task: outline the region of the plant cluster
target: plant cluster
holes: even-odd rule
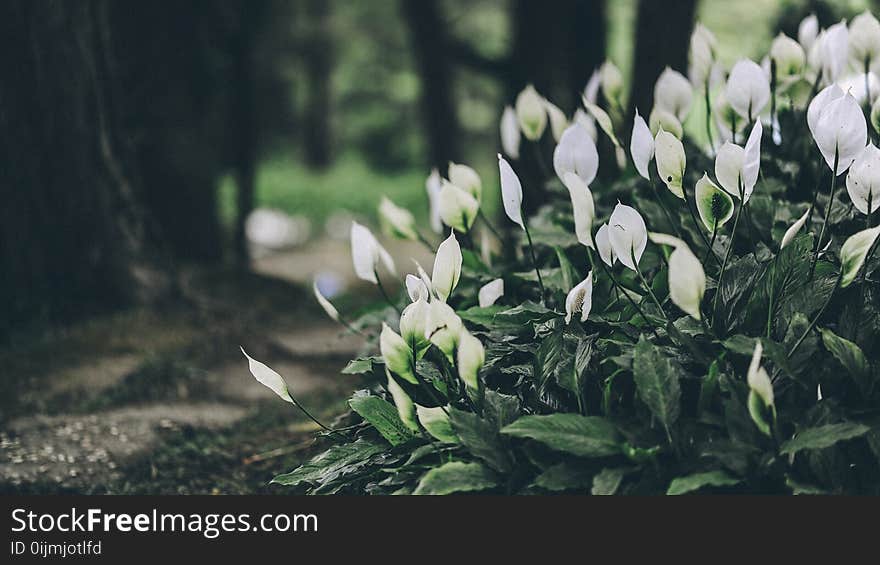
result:
[[[703,492],[784,493],[880,493],[880,302],[878,234],[871,217],[880,205],[880,152],[870,140],[880,128],[880,22],[869,12],[821,31],[814,15],[802,21],[797,41],[780,34],[761,64],[744,58],[727,71],[716,61],[714,35],[698,23],[691,38],[689,77],[669,68],[657,80],[651,114],[625,118],[621,72],[607,61],[589,79],[580,108],[570,118],[529,85],[502,114],[499,171],[507,228],[502,236],[481,212],[482,179],[471,167],[451,163],[444,179],[435,169],[426,182],[434,231],[450,233],[435,250],[410,213],[384,198],[379,207],[385,234],[422,242],[436,253],[431,273],[414,263],[399,297],[383,288],[379,272],[397,273],[393,260],[367,227],[354,223],[350,234],[357,277],[377,285],[386,302],[345,318],[315,286],[316,298],[331,317],[377,345],[378,355],[354,359],[343,372],[363,375],[368,386],[351,397],[349,421],[323,427],[328,449],[273,482],[311,493],[445,494],[454,492],[640,494]],[[283,399],[304,410],[277,372],[249,357],[251,373]],[[533,151],[533,163],[542,164],[552,137],[552,174],[526,176],[522,152]],[[706,131],[691,132],[684,127],[697,95],[705,98]],[[612,147],[611,174],[599,181],[599,143]],[[542,195],[536,213],[524,218],[522,201]]]

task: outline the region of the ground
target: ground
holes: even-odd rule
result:
[[[346,412],[345,400],[360,382],[339,372],[364,346],[362,338],[346,333],[315,305],[308,282],[317,271],[337,273],[348,290],[345,305],[373,301],[375,287],[357,285],[352,276],[347,242],[321,240],[296,250],[267,255],[255,262],[255,273],[243,275],[225,271],[194,271],[186,276],[185,299],[163,308],[136,309],[97,318],[52,332],[19,336],[0,352],[4,376],[0,390],[0,493],[117,493],[121,494],[260,493],[279,491],[267,484],[273,475],[291,469],[321,446],[316,425],[254,381],[238,348],[239,344],[284,375],[295,396],[322,421],[330,422]],[[392,249],[402,269],[412,254],[424,260],[424,250],[403,245]]]

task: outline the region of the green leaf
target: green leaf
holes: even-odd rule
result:
[[[671,441],[670,429],[677,419],[680,412],[680,399],[681,393],[679,381],[681,369],[673,360],[667,357],[655,346],[642,337],[634,349],[633,372],[634,378],[639,395],[652,412],[661,421]]]
[[[501,311],[495,314],[494,321],[496,328],[500,330],[513,328],[520,329],[524,326],[548,321],[560,315],[554,311],[549,309],[542,305],[530,302],[526,302],[516,307]]]
[[[495,425],[498,430],[511,423],[517,419],[521,414],[520,403],[518,398],[514,396],[498,393],[492,390],[485,390],[484,409],[486,415]]]
[[[494,324],[494,319],[496,314],[508,308],[508,307],[500,305],[494,305],[483,308],[476,306],[469,308],[465,310],[457,311],[457,315],[463,320],[475,324],[491,329]]]
[[[822,449],[829,447],[839,442],[855,438],[864,435],[871,429],[867,426],[852,422],[825,425],[806,429],[797,433],[795,437],[783,443],[779,453],[792,455],[800,451]]]
[[[414,434],[407,427],[400,418],[395,406],[383,399],[376,396],[361,395],[349,399],[349,406],[365,420],[375,427],[380,434],[394,446],[399,445],[413,438]]]
[[[626,470],[617,468],[605,468],[593,477],[591,493],[594,495],[612,495],[616,493],[624,477]]]
[[[535,440],[553,449],[582,457],[600,457],[614,455],[621,453],[620,436],[615,426],[609,421],[601,417],[562,413],[547,415],[532,415],[524,416],[502,429],[503,434]]]
[[[354,442],[335,445],[289,473],[276,476],[270,483],[288,486],[295,486],[305,483],[317,485],[324,485],[345,477],[358,474],[366,467],[371,464],[371,459],[385,450],[386,446],[363,439],[359,439]]]
[[[456,409],[450,407],[450,424],[463,445],[476,457],[483,460],[491,467],[500,472],[509,472],[512,466],[511,460],[498,432],[498,428],[492,423],[479,417],[475,414]]]
[[[563,336],[562,327],[560,327],[542,340],[535,355],[534,370],[534,378],[539,388],[543,388],[549,377],[553,375],[556,368],[559,362],[563,346]]]
[[[452,461],[429,471],[423,476],[413,494],[418,495],[444,495],[458,492],[479,491],[493,488],[497,486],[497,481],[491,470],[479,463],[467,463],[459,461]]]
[[[581,466],[572,465],[567,463],[559,463],[548,468],[541,473],[535,480],[534,484],[539,487],[546,490],[553,491],[586,490],[590,486],[592,479],[590,473],[585,471]]]
[[[578,345],[572,363],[565,366],[565,370],[561,370],[556,373],[557,384],[576,395],[582,395],[584,378],[589,364],[595,350],[595,344],[598,334],[593,334],[578,341]]]
[[[382,362],[381,358],[375,357],[365,357],[349,361],[345,368],[341,372],[344,374],[362,374],[371,373],[373,369],[373,362]]]
[[[443,443],[458,443],[459,439],[452,428],[446,407],[425,407],[420,405],[416,405],[416,411],[419,422],[432,437]]]
[[[562,248],[558,246],[554,246],[554,250],[556,254],[559,264],[562,281],[562,285],[564,289],[571,289],[575,284],[577,274],[574,267],[565,254]]]
[[[860,388],[867,393],[870,389],[870,367],[867,359],[863,351],[858,345],[844,338],[838,336],[829,329],[822,328],[820,331],[825,348],[838,360],[854,379]]]
[[[707,472],[694,474],[674,479],[671,483],[667,491],[666,495],[679,495],[695,491],[708,486],[718,487],[731,486],[741,483],[740,479],[735,478],[723,471],[718,470]]]

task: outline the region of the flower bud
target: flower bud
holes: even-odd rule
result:
[[[771,429],[765,414],[769,412],[775,421],[775,403],[773,387],[768,374],[760,364],[762,353],[762,346],[761,341],[757,339],[752,359],[747,374],[747,380],[750,391],[748,402],[749,412],[754,422],[761,432],[768,436],[771,436]]]
[[[415,219],[412,213],[405,209],[396,205],[386,197],[382,196],[378,210],[379,219],[384,231],[389,237],[393,237],[416,241],[418,238]]]
[[[566,312],[565,323],[569,324],[574,313],[581,312],[580,322],[586,322],[592,306],[593,279],[591,271],[585,279],[570,290],[566,297],[565,306]]]
[[[868,10],[853,18],[849,26],[848,41],[849,58],[855,68],[862,72],[874,69],[880,62],[880,23]]]
[[[670,299],[682,310],[697,320],[701,319],[700,305],[704,296],[706,285],[706,277],[701,263],[685,243],[676,247],[669,257],[668,285]]]
[[[647,229],[643,218],[634,208],[622,204],[618,202],[608,221],[608,236],[611,247],[618,260],[631,270],[635,271],[647,244]]]
[[[404,339],[383,322],[379,343],[380,347],[380,351],[386,366],[393,373],[399,376],[405,380],[414,384],[419,384],[413,372],[413,353],[409,346]]]
[[[460,246],[453,232],[449,237],[439,245],[435,257],[431,280],[434,292],[440,300],[445,302],[457,285],[460,277],[463,259]]]
[[[684,198],[682,182],[686,164],[686,158],[682,142],[670,133],[660,130],[655,139],[655,158],[658,175],[672,193],[679,198]]]
[[[481,341],[466,330],[462,330],[457,355],[457,367],[460,378],[470,390],[475,391],[479,390],[479,381],[478,374],[484,363],[485,359],[485,351]]]
[[[654,88],[654,106],[672,113],[679,121],[683,121],[688,114],[692,104],[693,96],[693,89],[691,84],[685,76],[667,66],[657,79]]]
[[[497,278],[482,286],[478,292],[478,300],[480,308],[486,308],[495,304],[496,301],[504,295],[504,282],[502,278]]]
[[[240,347],[241,351],[248,360],[249,370],[254,378],[259,382],[271,390],[283,400],[292,404],[297,404],[290,394],[286,383],[281,375],[266,365],[250,357],[242,347]]]
[[[700,23],[696,23],[690,39],[689,56],[689,72],[692,83],[695,87],[702,88],[706,87],[708,81],[715,61],[716,39],[712,32]]]
[[[617,105],[620,105],[621,97],[623,91],[624,83],[622,74],[618,67],[610,60],[606,60],[599,68],[601,88],[603,95],[607,101],[612,102]]]
[[[481,201],[482,191],[482,184],[481,179],[477,172],[469,166],[450,162],[448,168],[448,174],[449,182],[467,192],[479,202]]]
[[[776,77],[778,84],[785,85],[800,76],[803,72],[806,62],[806,55],[801,45],[783,33],[779,33],[773,41],[771,45],[770,56],[776,63]]]
[[[880,150],[870,142],[858,155],[854,161],[846,178],[847,191],[856,209],[863,214],[871,214],[880,207]]]
[[[854,281],[858,273],[865,261],[868,253],[880,233],[880,226],[874,228],[863,230],[851,236],[846,240],[841,248],[840,253],[842,274],[841,283],[841,287],[847,287]]]
[[[419,405],[416,405],[418,420],[428,433],[430,435],[439,441],[445,443],[459,443],[460,441],[452,427],[448,415],[443,407],[436,407],[430,408]]]
[[[516,112],[509,104],[503,111],[500,123],[500,133],[502,148],[505,154],[512,159],[518,159],[520,153],[521,133]]]
[[[479,208],[479,203],[470,193],[448,181],[443,181],[439,199],[440,216],[445,224],[463,233],[467,233],[475,221]]]
[[[498,157],[500,174],[502,198],[505,212],[509,219],[524,229],[525,229],[523,221],[521,208],[522,204],[522,188],[520,180],[507,161],[499,154]]]
[[[529,85],[521,91],[517,97],[515,105],[517,117],[521,131],[528,140],[535,141],[541,137],[547,125],[547,116],[543,98],[538,93],[532,85]]]
[[[631,137],[630,150],[633,162],[640,176],[650,181],[649,170],[649,165],[654,155],[654,137],[642,116],[641,117],[636,109]]]
[[[811,210],[808,208],[803,215],[786,230],[780,245],[780,249],[786,247],[797,235],[804,225],[810,214]]]
[[[425,187],[428,198],[430,210],[430,228],[436,233],[443,233],[443,228],[442,219],[440,215],[439,199],[439,195],[442,189],[442,178],[435,167],[431,172],[425,183]]]

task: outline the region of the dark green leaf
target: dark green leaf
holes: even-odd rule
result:
[[[499,312],[504,311],[507,307],[500,305],[494,305],[483,308],[476,306],[457,312],[458,315],[465,321],[473,323],[490,329],[493,327],[495,315]]]
[[[849,373],[858,385],[867,394],[870,390],[870,367],[867,359],[861,348],[856,344],[846,339],[840,337],[830,330],[824,328],[820,330],[823,343],[826,349],[834,355],[834,356]]]
[[[586,457],[600,457],[618,454],[621,450],[620,437],[615,426],[609,421],[600,417],[561,413],[547,415],[534,415],[524,416],[502,429],[502,433],[517,437],[533,439],[556,450]]]
[[[414,437],[412,432],[402,421],[395,406],[383,399],[376,396],[364,396],[354,396],[349,401],[349,406],[365,420],[375,427],[380,434],[394,446],[404,443]]]
[[[535,485],[546,490],[554,491],[583,490],[589,488],[592,478],[590,474],[584,470],[582,466],[578,466],[565,463],[559,463],[548,468],[535,479]]]
[[[563,346],[563,336],[562,327],[560,327],[542,340],[535,355],[534,370],[534,377],[538,386],[542,388],[550,376],[553,375],[559,361]]]
[[[418,495],[444,495],[458,492],[479,491],[493,488],[497,486],[497,481],[494,474],[486,467],[478,463],[467,463],[459,461],[452,461],[429,471],[423,476],[413,494]]]
[[[663,425],[669,436],[671,427],[678,418],[680,411],[680,400],[681,392],[679,382],[681,368],[671,359],[667,357],[654,345],[643,337],[635,347],[633,365],[633,373],[639,396]]]
[[[508,472],[511,467],[511,460],[498,432],[498,428],[492,423],[473,413],[450,408],[450,422],[461,443],[476,457],[483,460],[491,467],[500,472]]]
[[[289,473],[276,476],[271,483],[287,486],[296,486],[303,483],[319,484],[323,485],[349,475],[357,474],[369,465],[372,457],[383,452],[387,447],[361,438],[353,442],[336,445]]]
[[[594,495],[612,495],[616,493],[624,477],[626,470],[617,468],[605,468],[593,477],[591,493]]]
[[[346,367],[342,370],[342,374],[364,374],[372,372],[374,362],[382,362],[381,358],[373,357],[365,357],[353,360],[348,363]]]
[[[708,486],[718,487],[731,486],[738,484],[741,480],[730,476],[725,471],[714,471],[699,473],[677,478],[672,481],[667,491],[667,495],[679,495],[695,491]]]
[[[838,442],[855,438],[865,434],[871,429],[867,426],[852,422],[825,425],[806,429],[797,433],[794,438],[783,443],[779,450],[783,454],[794,454],[803,450],[823,449],[831,446]]]
[[[520,415],[521,412],[519,399],[514,396],[498,393],[492,390],[485,390],[484,409],[486,416],[495,424],[496,429],[500,429],[516,420]]]

